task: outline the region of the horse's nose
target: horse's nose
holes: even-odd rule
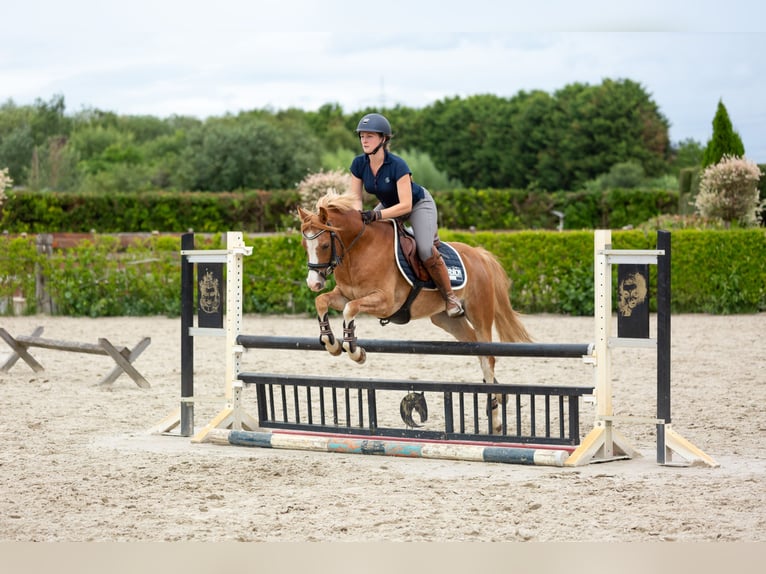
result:
[[[307,285],[309,289],[315,292],[321,291],[324,286],[324,279],[320,275],[316,274],[310,274],[306,280]]]

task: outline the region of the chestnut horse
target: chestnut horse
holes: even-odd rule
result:
[[[363,313],[384,319],[392,316],[403,306],[412,288],[398,270],[394,248],[394,227],[390,221],[377,221],[365,226],[352,195],[330,192],[317,201],[317,214],[300,208],[302,242],[308,256],[307,286],[316,293],[324,289],[327,277],[334,273],[336,287],[330,291],[316,296],[315,303],[320,325],[320,341],[331,354],[336,356],[345,350],[351,359],[361,364],[367,359],[364,349],[357,345],[354,321],[358,314]],[[429,317],[432,322],[462,342],[491,342],[494,326],[502,342],[530,342],[531,338],[512,306],[509,298],[510,280],[497,259],[487,250],[454,241],[451,246],[458,252],[465,267],[467,280],[463,288],[454,291],[462,299],[466,315],[455,318],[447,317],[444,299],[437,290],[422,290],[411,304],[410,313],[412,319]],[[329,308],[343,312],[344,340],[338,341],[332,331],[328,316]],[[481,356],[479,360],[484,381],[496,382],[494,375],[495,357]],[[493,429],[500,431],[502,422],[496,400],[492,400]]]

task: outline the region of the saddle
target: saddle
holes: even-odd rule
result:
[[[405,263],[410,269],[416,279],[424,283],[430,281],[430,277],[423,263],[417,253],[417,246],[414,236],[405,229],[403,222],[395,219],[396,238],[398,242],[400,253],[397,254],[400,260],[400,271],[401,269],[401,259],[403,258]]]
[[[407,230],[402,221],[397,219],[392,221],[394,228],[394,249],[397,263],[400,273],[412,287],[406,300],[400,309],[390,316],[379,320],[382,326],[390,323],[405,324],[411,320],[410,308],[413,302],[422,289],[435,290],[436,286],[417,254],[416,242],[411,232]],[[438,241],[434,243],[443,258],[449,274],[452,287],[458,289],[464,287],[466,282],[466,273],[462,260],[456,250],[448,244]]]

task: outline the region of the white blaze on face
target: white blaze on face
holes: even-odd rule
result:
[[[307,286],[313,291],[319,291],[325,286],[325,279],[316,269],[309,269],[306,280]],[[305,246],[308,257],[308,262],[314,264],[319,263],[318,254],[319,238],[315,238],[313,239],[305,239]]]

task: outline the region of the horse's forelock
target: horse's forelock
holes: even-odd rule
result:
[[[354,195],[348,193],[340,194],[333,190],[318,199],[316,205],[318,210],[322,207],[329,209],[335,209],[342,212],[346,212],[355,208],[356,203],[356,199]]]
[[[325,222],[321,214],[323,208],[319,207],[318,209],[321,213],[316,213],[306,212],[306,214],[303,218],[301,224],[301,232],[303,235],[307,235],[307,231],[311,229],[316,230],[320,230],[337,231],[337,228]]]
[[[339,194],[335,191],[331,190],[316,201],[316,212],[312,213],[304,210],[302,214],[301,230],[302,234],[306,235],[307,230],[312,229],[319,230],[323,229],[331,231],[339,231],[339,228],[333,225],[327,219],[328,211],[334,211],[342,213],[346,213],[355,209],[356,202],[354,196],[350,194]]]

